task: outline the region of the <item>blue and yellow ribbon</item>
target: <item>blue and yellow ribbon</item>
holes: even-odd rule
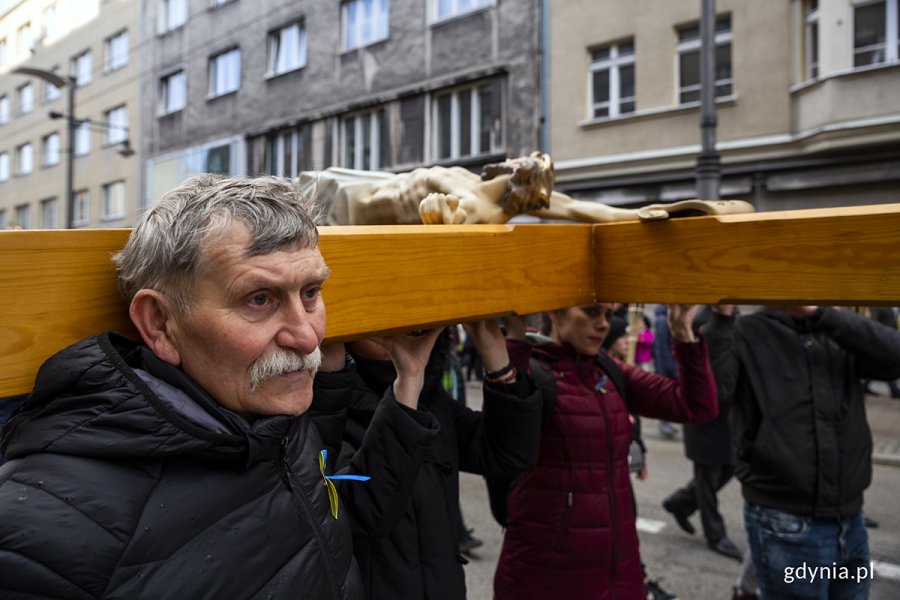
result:
[[[319,455],[319,467],[327,490],[332,514],[335,519],[337,519],[339,509],[338,505],[339,499],[337,490],[332,480],[341,480],[368,481],[371,477],[360,475],[327,475],[325,471],[327,463],[327,449],[322,449]]]

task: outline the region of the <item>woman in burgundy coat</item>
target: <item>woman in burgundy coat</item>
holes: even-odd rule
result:
[[[545,423],[538,465],[518,476],[508,495],[507,527],[494,583],[496,600],[557,599],[597,599],[636,600],[645,598],[627,461],[631,436],[629,413],[675,422],[707,422],[717,414],[716,388],[704,340],[690,329],[697,306],[671,305],[668,316],[679,373],[677,381],[598,356],[612,316],[612,304],[596,304],[552,311],[548,334],[534,339],[532,345],[511,342],[511,355],[520,370],[530,364],[552,373],[556,386],[556,405],[551,422]],[[624,390],[616,389],[608,372],[616,366],[624,373]]]

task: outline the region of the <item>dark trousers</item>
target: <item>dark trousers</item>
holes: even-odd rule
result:
[[[703,465],[694,463],[694,478],[683,487],[677,490],[668,498],[679,512],[689,515],[699,510],[704,534],[709,542],[716,543],[726,535],[726,531],[724,521],[718,509],[717,493],[734,476],[734,467],[730,465]]]

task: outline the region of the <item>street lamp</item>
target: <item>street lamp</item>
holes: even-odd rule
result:
[[[74,119],[75,127],[85,124],[89,124],[96,131],[120,130],[125,132],[126,138],[116,143],[122,146],[117,150],[121,156],[126,157],[134,156],[135,152],[131,145],[129,136],[130,130],[129,126],[117,125],[96,121],[89,119]],[[49,111],[48,116],[52,119],[57,119],[68,118],[68,115],[55,111]]]
[[[74,114],[76,79],[71,76],[62,76],[47,70],[29,67],[21,67],[14,70],[13,73],[37,77],[59,88],[67,85],[67,108],[66,112],[67,126],[67,151],[65,179],[66,217],[66,227],[72,229],[74,216],[74,201],[73,184],[74,172],[73,168],[74,154],[74,137],[76,125]]]

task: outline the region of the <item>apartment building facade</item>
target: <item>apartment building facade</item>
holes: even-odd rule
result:
[[[148,0],[145,4],[145,29],[153,64],[142,81],[144,145],[146,164],[144,198],[149,203],[192,173],[268,174],[295,177],[300,171],[338,166],[366,170],[406,170],[428,164],[459,164],[473,168],[504,157],[530,152],[538,147],[540,79],[539,75],[540,3],[528,0],[272,0],[261,4],[247,0]]]
[[[0,16],[0,229],[13,228],[122,227],[133,224],[137,211],[140,185],[140,162],[128,153],[141,142],[138,128],[140,63],[139,28],[140,1],[134,0],[25,0],[2,4]],[[77,122],[72,159],[73,199],[70,215],[66,194],[66,173],[68,157],[67,86],[57,87],[38,77],[14,72],[22,67],[50,72],[75,81],[74,114]]]
[[[900,202],[900,21],[897,0],[717,0],[716,5],[716,70],[717,146],[722,162],[721,197],[747,199],[763,210]],[[552,2],[550,25],[550,149],[557,167],[557,187],[575,196],[622,206],[695,197],[694,169],[700,148],[699,63],[701,3],[697,0],[609,0]]]

